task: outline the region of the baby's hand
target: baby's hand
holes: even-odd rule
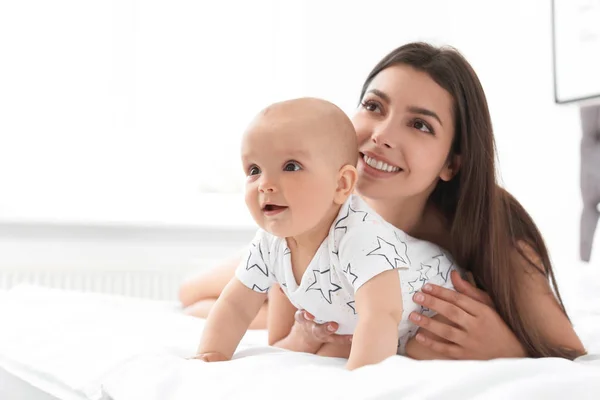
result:
[[[201,353],[194,355],[196,356],[191,357],[191,359],[197,359],[206,362],[214,362],[229,361],[229,358],[228,358],[224,355],[218,352],[210,352],[206,353]]]

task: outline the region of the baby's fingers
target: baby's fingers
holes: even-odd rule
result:
[[[197,354],[191,359],[195,359],[200,360],[206,362],[215,362],[228,361],[229,359],[225,356],[222,354],[218,352],[211,352],[209,353],[203,353]]]
[[[339,325],[334,322],[330,322],[325,324],[314,324],[312,328],[313,335],[320,341],[325,343],[342,344],[346,345],[352,341],[352,335],[338,335],[334,333],[339,329]]]

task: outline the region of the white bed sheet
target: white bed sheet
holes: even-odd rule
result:
[[[305,398],[309,396],[320,398],[461,398],[528,398],[600,398],[600,269],[578,264],[579,273],[561,277],[561,289],[577,330],[590,354],[573,362],[557,359],[531,360],[496,360],[488,362],[419,362],[399,357],[351,373],[344,370],[344,361],[288,352],[266,347],[266,334],[262,331],[250,331],[244,339],[234,361],[208,364],[183,358],[193,353],[199,339],[204,321],[182,315],[176,304],[94,294],[87,294],[32,287],[20,287],[0,296],[0,314],[3,318],[0,333],[0,365],[21,379],[30,382],[61,399],[90,399],[111,398],[115,400],[145,399],[254,398]]]

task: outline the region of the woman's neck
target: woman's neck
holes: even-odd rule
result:
[[[410,198],[390,200],[382,199],[372,199],[363,197],[364,201],[388,222],[397,228],[418,239],[429,241],[434,243],[444,248],[449,249],[451,244],[448,225],[441,213],[433,205],[422,199],[416,198]]]
[[[427,204],[426,200],[419,198],[385,199],[375,199],[363,197],[363,200],[376,212],[388,222],[397,228],[411,235],[415,232],[420,230]]]

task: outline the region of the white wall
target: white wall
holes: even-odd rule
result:
[[[504,183],[535,217],[555,257],[567,264],[577,259],[579,200],[579,123],[577,106],[556,106],[553,101],[551,29],[551,1],[534,0],[479,1],[473,0],[437,1],[304,1],[222,2],[115,1],[91,5],[75,1],[39,2],[26,1],[0,4],[0,51],[8,61],[0,64],[0,98],[0,186],[0,218],[7,220],[38,220],[200,225],[226,219],[234,207],[239,215],[245,215],[244,205],[203,209],[200,189],[237,189],[237,136],[252,114],[268,102],[301,95],[325,96],[351,114],[357,102],[362,81],[374,64],[391,49],[410,40],[422,40],[453,45],[463,52],[480,76],[491,107]],[[87,95],[102,93],[100,114],[86,103]],[[76,21],[61,27],[48,22],[48,15],[58,18],[63,13]],[[80,18],[99,14],[102,24],[88,26]],[[66,58],[79,60],[67,68],[60,62]],[[225,61],[233,55],[244,60],[234,64]],[[94,75],[82,67],[95,65]],[[56,47],[61,40],[69,43],[69,47]],[[63,49],[48,55],[44,49]],[[206,7],[220,7],[209,14]]]

